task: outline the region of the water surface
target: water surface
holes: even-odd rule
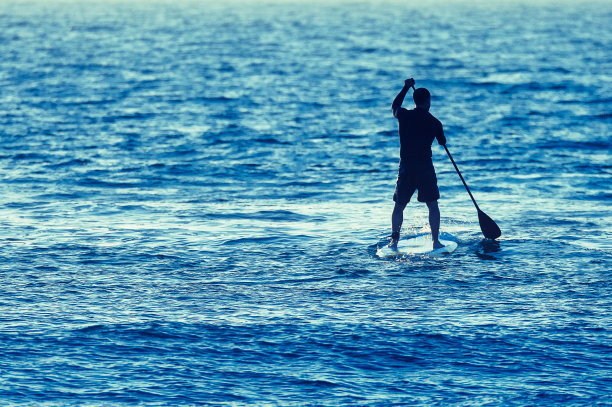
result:
[[[18,2],[5,2],[0,9],[0,240],[0,300],[1,398],[6,404],[91,405],[151,404],[168,405],[589,405],[611,403],[612,195],[610,140],[612,9],[609,3],[521,3],[488,5],[457,2],[424,4],[363,2],[280,3],[224,2]],[[503,234],[497,243],[482,241],[474,208],[442,148],[433,146],[441,193],[442,230],[458,238],[458,251],[440,260],[413,256],[385,262],[374,253],[387,242],[400,143],[389,105],[408,76],[432,92],[432,111],[444,124],[448,145],[482,209],[500,224]],[[404,234],[427,230],[426,206],[411,202],[405,213]]]

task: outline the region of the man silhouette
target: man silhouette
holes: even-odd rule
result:
[[[418,191],[417,200],[426,203],[429,210],[429,220],[433,243],[433,249],[444,247],[439,240],[440,213],[437,201],[440,197],[435,170],[433,166],[431,146],[435,137],[440,145],[445,145],[446,141],[441,122],[429,113],[430,103],[430,92],[424,88],[415,89],[413,96],[416,108],[409,110],[401,107],[406,94],[409,88],[414,87],[415,81],[411,78],[405,80],[403,88],[393,101],[392,110],[399,123],[400,151],[400,162],[395,192],[393,198],[395,204],[392,215],[392,233],[390,247],[396,248],[399,240],[403,217],[403,212],[415,191]]]

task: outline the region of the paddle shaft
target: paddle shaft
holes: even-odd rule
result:
[[[446,145],[443,145],[453,165],[468,193],[477,210],[480,210],[475,200],[462,175],[455,162]]]

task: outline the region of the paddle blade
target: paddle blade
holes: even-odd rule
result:
[[[478,216],[481,229],[482,232],[485,237],[491,239],[495,239],[501,236],[501,231],[497,224],[487,215],[482,211],[478,208]]]

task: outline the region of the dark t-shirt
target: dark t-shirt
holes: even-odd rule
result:
[[[427,159],[432,157],[431,146],[435,137],[441,145],[446,144],[442,123],[426,110],[417,108],[410,110],[400,107],[396,114],[399,124],[400,148],[400,159],[403,160]]]

